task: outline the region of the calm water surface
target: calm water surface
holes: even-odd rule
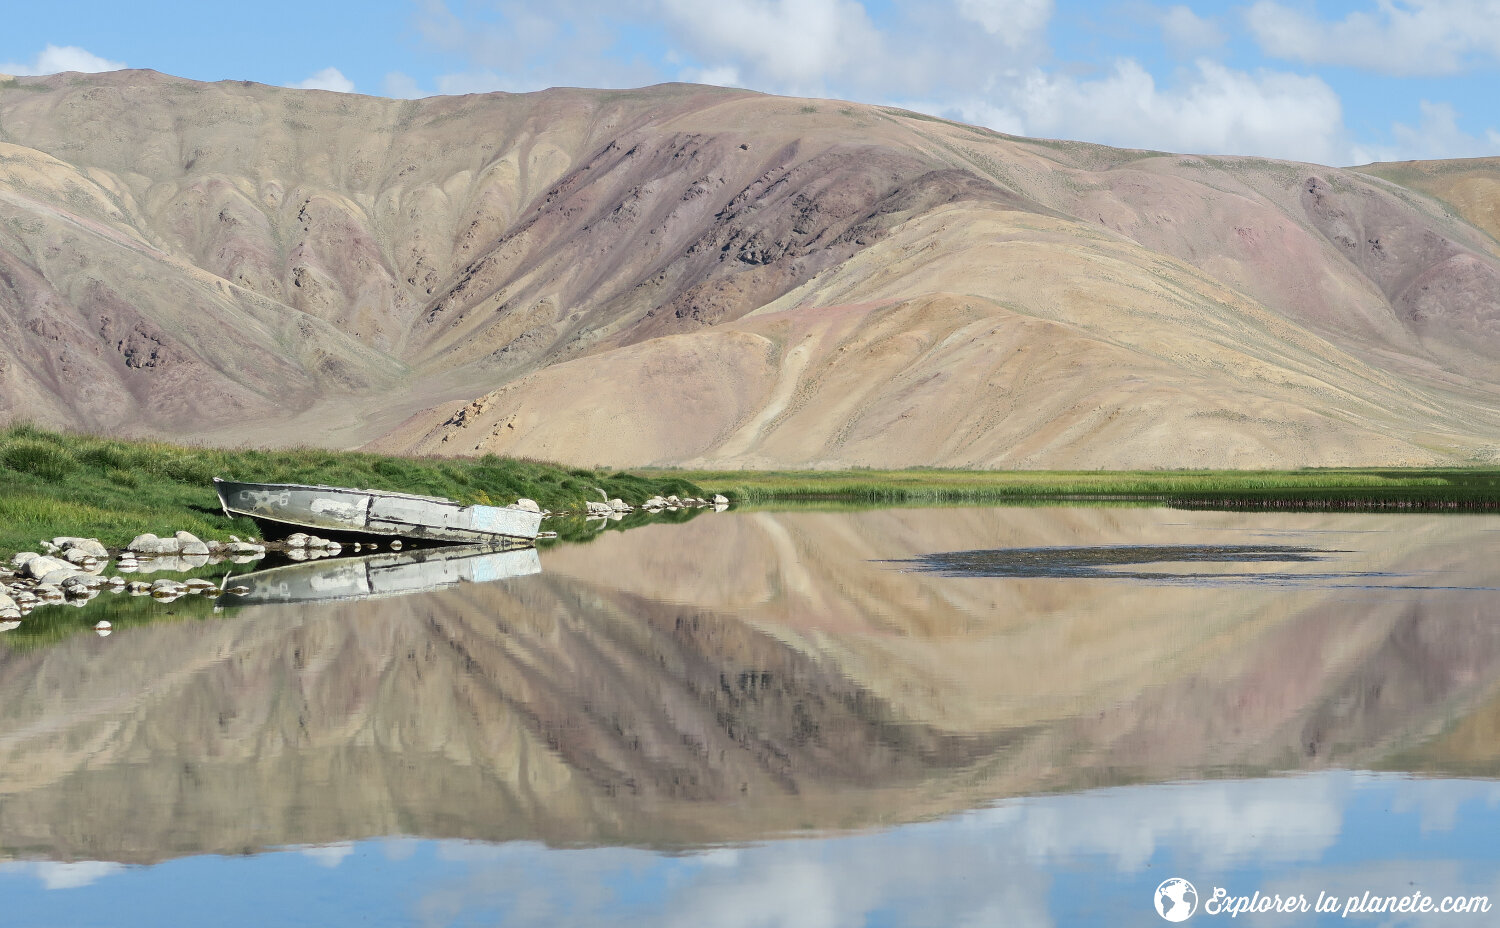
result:
[[[979,508],[715,514],[541,551],[540,572],[483,583],[450,568],[448,587],[383,598],[230,607],[136,604],[106,640],[86,628],[121,599],[78,611],[78,634],[0,637],[0,925],[1163,925],[1153,901],[1164,879],[1191,880],[1202,903],[1214,892],[1335,898],[1339,912],[1239,915],[1250,924],[1496,924],[1500,913],[1500,517],[1198,513],[1153,509]],[[1347,898],[1373,896],[1490,897],[1489,914],[1341,914]],[[353,564],[281,584],[289,589],[347,591]]]

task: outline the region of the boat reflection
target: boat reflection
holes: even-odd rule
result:
[[[227,578],[224,585],[227,592],[220,597],[219,605],[305,604],[389,597],[442,589],[462,583],[483,583],[531,575],[542,571],[536,548],[507,549],[486,545],[463,546],[419,549],[292,564]]]

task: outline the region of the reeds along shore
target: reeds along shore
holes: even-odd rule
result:
[[[211,484],[215,475],[257,482],[286,482],[369,488],[450,498],[466,504],[507,505],[524,496],[553,511],[581,510],[602,491],[637,505],[654,496],[701,497],[704,491],[677,475],[646,477],[613,471],[569,468],[543,462],[487,456],[478,459],[412,458],[308,448],[274,450],[209,448],[58,433],[23,424],[0,429],[0,553],[28,549],[40,539],[61,535],[94,537],[111,547],[120,547],[144,531],[169,536],[181,529],[203,537],[223,537],[229,533],[258,534],[250,521],[224,517]]]
[[[1058,502],[1156,503],[1183,508],[1441,510],[1495,511],[1500,508],[1500,470],[1473,468],[1412,469],[1373,468],[1288,471],[1150,471],[1128,472],[971,471],[924,469],[897,471],[762,472],[660,471],[652,474],[676,474],[741,503],[840,501],[871,504]]]

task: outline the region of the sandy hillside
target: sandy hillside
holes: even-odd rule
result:
[[[1357,171],[1258,159],[1184,156],[1023,139],[883,108],[686,85],[619,91],[558,90],[400,101],[127,71],[0,82],[0,415],[74,427],[250,443],[296,442],[455,454],[515,453],[585,464],[1116,466],[1275,466],[1496,460],[1500,447],[1500,247],[1495,238],[1500,161],[1371,166]]]

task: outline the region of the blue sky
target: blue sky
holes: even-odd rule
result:
[[[769,92],[894,104],[1021,134],[1181,151],[1265,155],[1336,164],[1500,153],[1500,0],[1280,0],[1081,3],[1062,0],[555,0],[549,4],[491,0],[372,0],[316,3],[270,0],[230,8],[180,2],[125,4],[115,1],[13,5],[0,36],[0,73],[27,74],[137,66],[201,80],[234,79],[401,97],[559,86],[631,87],[675,79],[719,83]]]

